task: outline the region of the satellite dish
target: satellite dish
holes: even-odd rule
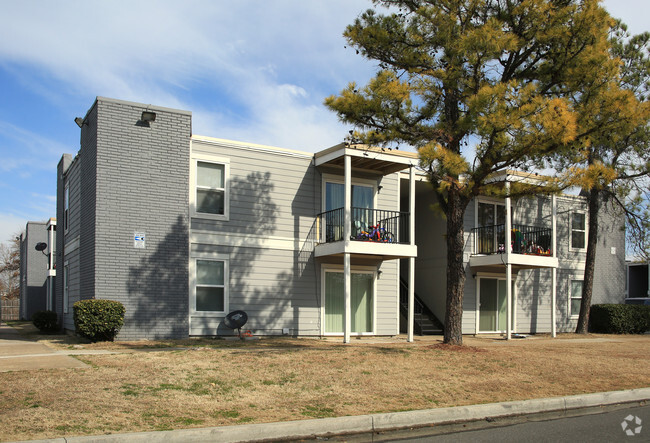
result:
[[[224,322],[225,326],[231,329],[237,329],[240,339],[241,337],[241,327],[245,325],[248,319],[247,313],[241,310],[236,310],[226,315],[223,322]]]
[[[47,243],[43,242],[40,242],[35,245],[35,250],[38,251],[42,252],[43,251],[48,247]]]

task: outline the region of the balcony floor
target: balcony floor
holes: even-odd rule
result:
[[[317,257],[342,255],[348,253],[355,255],[362,255],[370,257],[374,257],[385,260],[397,259],[413,257],[417,257],[417,246],[407,244],[389,243],[358,241],[340,241],[320,244],[315,247],[315,256]]]
[[[511,254],[472,255],[469,261],[470,267],[474,270],[488,270],[498,267],[502,270],[505,265],[509,255],[509,263],[516,269],[556,268],[558,267],[558,260],[556,257],[539,255],[517,254],[513,253]]]

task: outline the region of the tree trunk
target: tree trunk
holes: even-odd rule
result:
[[[448,193],[447,222],[447,272],[446,277],[447,283],[446,308],[444,330],[444,343],[456,345],[462,345],[462,321],[465,274],[463,258],[464,242],[464,230],[463,223],[467,200],[461,196],[459,190],[452,186]]]
[[[576,331],[576,333],[584,334],[588,333],[589,317],[592,297],[598,232],[598,217],[600,198],[600,190],[594,188],[590,191],[588,199],[588,235],[585,268],[583,282],[581,305]]]

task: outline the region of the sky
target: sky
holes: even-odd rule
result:
[[[55,216],[56,166],[63,153],[77,154],[80,131],[73,118],[85,115],[97,96],[102,96],[192,111],[192,132],[196,134],[313,152],[341,143],[349,130],[323,104],[324,97],[339,93],[351,80],[364,85],[377,68],[347,47],[341,32],[363,11],[372,6],[370,0],[208,0],[104,1],[94,0],[22,1],[1,0],[0,29],[0,242],[5,242],[25,228],[26,221],[43,221]],[[606,0],[603,4],[612,16],[623,19],[633,34],[650,30],[650,0]]]

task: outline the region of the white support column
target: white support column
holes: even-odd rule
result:
[[[351,327],[351,275],[350,254],[345,252],[344,257],[344,326],[344,343],[350,343]]]
[[[408,296],[408,311],[407,340],[409,342],[413,342],[414,320],[414,297],[415,275],[415,257],[410,257],[409,260]],[[409,237],[411,245],[415,245],[415,169],[412,164],[409,169]]]
[[[507,305],[506,316],[507,314],[506,323],[506,339],[511,340],[512,324],[512,275],[511,260],[512,246],[511,231],[512,227],[511,212],[511,200],[509,196],[510,184],[507,180],[505,184],[507,193],[506,202],[505,238],[506,248],[505,258],[506,268],[506,291]]]
[[[48,269],[46,303],[46,310],[52,310],[53,306],[53,295],[54,291],[53,284],[53,279],[56,274],[55,268],[54,243],[54,229],[56,225],[55,221],[51,218],[48,223],[47,229],[48,233]]]
[[[344,161],[344,186],[345,190],[344,203],[344,216],[343,239],[346,251],[349,245],[351,232],[351,210],[352,198],[351,194],[352,190],[351,179],[351,157],[345,154]],[[351,325],[351,262],[349,253],[345,251],[344,256],[344,343],[350,343]]]
[[[552,283],[551,306],[551,329],[552,337],[556,337],[556,308],[557,286],[557,269],[552,267]],[[557,205],[556,196],[552,194],[552,242],[551,246],[552,250],[552,256],[557,257],[557,239],[556,235],[557,221]]]

